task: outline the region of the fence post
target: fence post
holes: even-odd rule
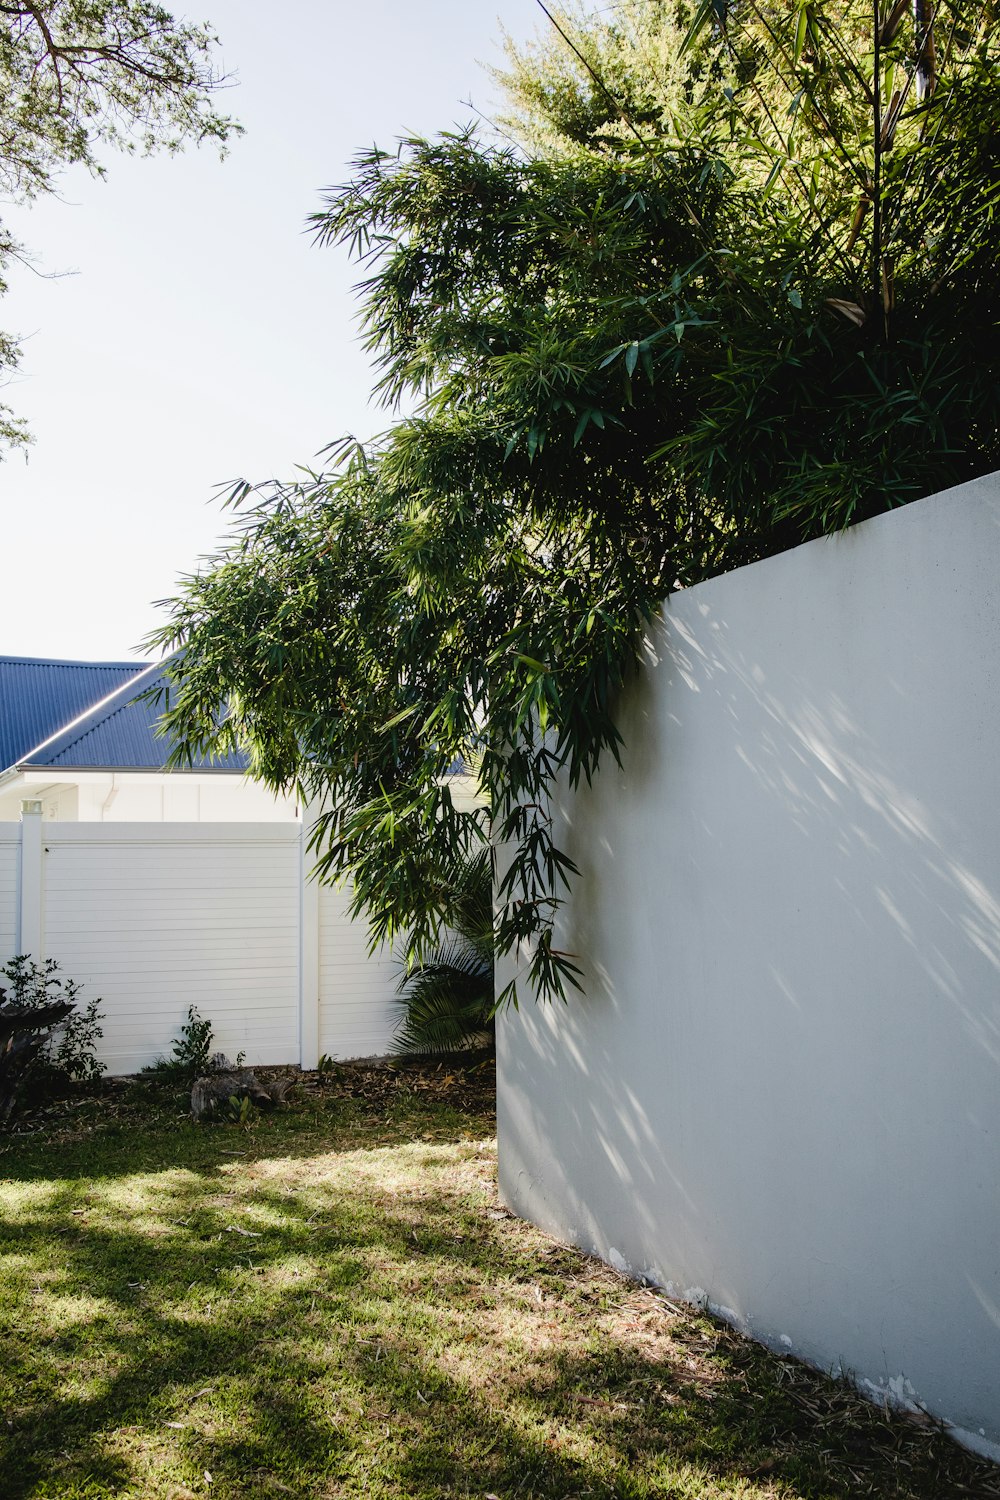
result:
[[[43,961],[43,869],[42,802],[34,800],[23,800],[21,804],[21,828],[20,873],[18,895],[18,927],[17,950],[19,954],[29,954],[37,964]]]
[[[308,1070],[315,1069],[319,1059],[320,984],[319,941],[320,888],[317,880],[308,878],[312,858],[307,848],[311,822],[308,806],[304,807],[300,837],[299,862],[299,920],[300,940],[299,963],[299,1011],[300,1067]]]

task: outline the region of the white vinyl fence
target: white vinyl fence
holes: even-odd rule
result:
[[[561,842],[582,872],[561,915],[556,945],[579,956],[587,993],[500,1016],[498,1109],[500,1182],[508,1204],[550,1231],[715,1311],[778,1349],[850,1374],[866,1392],[938,1415],[964,1442],[1000,1458],[1000,475],[992,476],[671,596],[649,634],[647,667],[622,704],[623,766],[609,762],[591,787],[557,797]]]
[[[0,953],[6,955],[14,953],[18,937],[18,895],[20,856],[20,826],[13,824],[0,824]]]
[[[18,952],[58,960],[62,974],[83,984],[83,999],[100,996],[104,1034],[99,1053],[111,1074],[130,1073],[169,1051],[191,1004],[213,1024],[216,1046],[232,1057],[243,1051],[249,1064],[315,1064],[321,1052],[341,1058],[388,1052],[398,1013],[395,965],[389,954],[368,956],[366,926],[347,917],[348,894],[308,881],[301,823],[117,824],[43,822],[39,812],[27,811],[19,824],[0,824],[0,962]]]

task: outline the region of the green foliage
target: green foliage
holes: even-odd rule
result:
[[[255,1121],[256,1113],[253,1101],[246,1095],[239,1096],[233,1095],[228,1098],[228,1117],[230,1122],[238,1125],[245,1130],[251,1129]]]
[[[741,537],[715,516],[667,504],[648,455],[672,434],[670,406],[630,400],[632,388],[650,376],[606,357],[622,338],[625,288],[650,301],[647,326],[662,327],[660,272],[650,261],[651,238],[664,262],[686,264],[698,254],[697,235],[674,211],[673,193],[698,186],[697,167],[680,162],[665,184],[612,164],[524,164],[465,135],[411,146],[397,160],[374,151],[361,159],[358,183],[333,201],[323,229],[376,256],[367,317],[387,400],[427,392],[423,408],[371,446],[342,445],[329,472],[291,484],[233,491],[243,516],[234,544],[185,589],[158,641],[184,654],[165,708],[182,754],[245,743],[257,775],[322,807],[313,837],[321,875],[353,879],[354,910],[369,912],[375,941],[407,940],[411,955],[430,950],[443,931],[457,868],[490,832],[509,854],[500,882],[499,952],[523,955],[528,979],[557,995],[576,977],[572,958],[552,944],[552,921],[573,866],[554,841],[545,788],[561,766],[574,782],[592,774],[603,751],[617,752],[614,700],[638,658],[642,627],[670,585],[749,558]],[[448,770],[458,759],[479,782],[483,805],[471,810],[455,804]],[[573,349],[559,345],[571,327]]]
[[[211,56],[216,40],[211,28],[180,21],[152,0],[16,0],[0,7],[0,193],[7,201],[24,202],[55,190],[60,169],[77,163],[100,175],[103,171],[97,152],[105,145],[129,151],[177,150],[187,142],[212,141],[221,147],[238,126],[211,107],[211,96],[224,81],[212,66]],[[28,441],[24,425],[0,406],[0,445]],[[20,355],[15,342],[0,335],[0,373],[15,369]],[[21,249],[0,225],[0,271]]]
[[[0,976],[9,981],[10,987],[4,994],[4,1008],[12,1012],[35,1011],[62,1001],[71,1008],[69,1014],[51,1030],[36,1064],[39,1079],[44,1078],[47,1087],[58,1089],[68,1084],[96,1082],[105,1071],[105,1065],[96,1059],[96,1043],[104,1035],[99,1018],[100,997],[93,997],[83,1005],[80,999],[81,986],[74,980],[60,977],[58,961],[49,958],[38,964],[28,955],[17,955],[0,969]]]
[[[597,9],[578,0],[574,4],[548,6],[552,19],[531,42],[518,44],[505,35],[506,66],[490,70],[506,97],[497,117],[499,126],[525,146],[532,156],[574,156],[580,147],[617,150],[639,138],[660,141],[672,133],[674,116],[688,104],[705,70],[705,61],[683,46],[696,9],[677,0],[625,0]]]
[[[963,0],[888,7],[877,22],[868,0],[812,0],[782,5],[714,3],[688,7],[657,0],[632,0],[599,17],[558,13],[563,54],[557,62],[550,43],[510,52],[505,81],[517,106],[504,122],[529,142],[543,136],[552,150],[628,162],[641,157],[650,171],[693,154],[721,187],[724,205],[706,221],[700,191],[674,207],[702,219],[705,264],[672,267],[678,310],[674,325],[683,350],[652,348],[639,316],[616,356],[636,370],[648,352],[658,385],[691,396],[671,438],[654,452],[695,497],[743,528],[756,525],[749,502],[762,499],[773,541],[804,540],[994,468],[1000,460],[998,437],[998,287],[993,273],[1000,185],[1000,53],[990,12]],[[651,37],[665,52],[657,69]]]
[[[107,1069],[96,1057],[96,1042],[104,1035],[100,1022],[100,1000],[94,996],[80,1008],[75,1010],[57,1031],[50,1053],[51,1065],[57,1077],[74,1083],[89,1084],[95,1083]],[[64,992],[70,998],[69,981]]]
[[[361,263],[364,327],[384,402],[410,412],[370,445],[335,444],[327,471],[287,484],[231,489],[240,520],[231,545],[185,586],[156,642],[179,651],[166,716],[183,754],[249,745],[257,774],[320,808],[313,842],[323,876],[352,878],[354,911],[368,913],[375,942],[405,936],[415,963],[446,933],[449,891],[484,841],[493,850],[499,895],[494,941],[538,994],[563,997],[578,978],[572,955],[558,951],[553,924],[574,866],[559,846],[547,799],[556,774],[575,784],[620,748],[615,701],[640,659],[644,629],[666,595],[676,589],[1000,466],[1000,285],[995,274],[995,223],[1000,194],[1000,55],[992,24],[964,0],[945,0],[914,23],[905,5],[877,23],[861,3],[671,5],[635,0],[567,32],[573,45],[557,67],[550,51],[511,53],[512,127],[541,153],[482,143],[471,130],[364,152],[312,221],[320,241],[346,246]],[[456,758],[476,776],[482,805],[470,809],[452,796]]]
[[[784,6],[739,6],[701,7],[689,36],[703,47],[709,31],[736,84],[722,91],[705,90],[687,125],[689,136],[730,171],[744,209],[745,233],[732,235],[731,281],[706,315],[726,337],[727,360],[716,369],[714,395],[675,444],[703,491],[729,505],[755,485],[769,495],[775,516],[791,519],[804,537],[831,530],[998,467],[999,297],[994,268],[1000,173],[999,49],[990,13],[963,0],[892,7],[875,20],[870,4],[809,2]]]
[[[52,1029],[36,1065],[50,1087],[58,1088],[67,1084],[96,1082],[105,1071],[105,1065],[96,1059],[96,1043],[104,1035],[99,1018],[100,997],[93,997],[83,1005],[80,999],[81,986],[74,980],[60,977],[58,961],[49,958],[39,965],[28,955],[17,955],[0,969],[0,975],[11,984],[4,996],[4,1006],[10,1011],[33,1011],[61,1001],[71,1006],[70,1014]]]
[[[404,1013],[394,1039],[398,1053],[452,1052],[492,1040],[494,999],[492,859],[488,847],[481,847],[457,869],[449,904],[448,936],[431,951],[412,961],[405,969],[398,986]]]
[[[152,1064],[142,1070],[144,1074],[154,1075],[158,1078],[188,1084],[211,1071],[211,1057],[214,1032],[212,1022],[201,1016],[195,1006],[189,1006],[186,1019],[180,1028],[180,1034],[173,1044],[170,1058],[159,1058]]]
[[[213,1036],[213,1027],[211,1021],[202,1017],[194,1006],[189,1006],[186,1021],[181,1025],[179,1038],[173,1043],[170,1066],[192,1079],[205,1073],[209,1070]]]
[[[28,955],[16,955],[0,971],[10,987],[0,990],[0,1119],[6,1120],[19,1103],[35,1104],[68,1091],[76,1084],[91,1085],[98,1081],[106,1068],[96,1058],[96,1043],[103,1034],[99,1017],[99,997],[80,1004],[80,986],[73,980],[60,977],[58,962],[50,958],[39,964]]]

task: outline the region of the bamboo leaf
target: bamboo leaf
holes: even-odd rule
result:
[[[809,4],[803,4],[797,13],[795,37],[793,47],[793,60],[796,66],[799,64],[808,34],[809,24]]]
[[[765,199],[770,195],[771,191],[780,178],[786,163],[785,157],[779,157],[774,163],[765,181],[763,189],[763,195]]]
[[[834,298],[826,298],[826,304],[860,328],[866,322],[866,313],[860,305],[851,301]]]
[[[680,54],[683,58],[697,42],[708,25],[715,19],[717,0],[701,0],[683,40]]]
[[[411,718],[418,712],[418,706],[414,705],[403,710],[395,715],[380,726],[379,733],[384,733]]]

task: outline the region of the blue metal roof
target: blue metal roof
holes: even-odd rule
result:
[[[78,718],[20,757],[17,764],[26,768],[119,769],[158,771],[163,769],[172,747],[170,738],[157,735],[156,728],[163,706],[155,701],[138,701],[141,695],[157,688],[166,681],[166,664],[157,664],[136,675]],[[195,757],[192,765],[178,770],[245,771],[249,763],[246,754],[234,753],[221,758]]]
[[[14,766],[29,751],[130,679],[135,678],[148,664],[138,661],[121,663],[50,660],[16,657],[0,657],[0,770]]]

